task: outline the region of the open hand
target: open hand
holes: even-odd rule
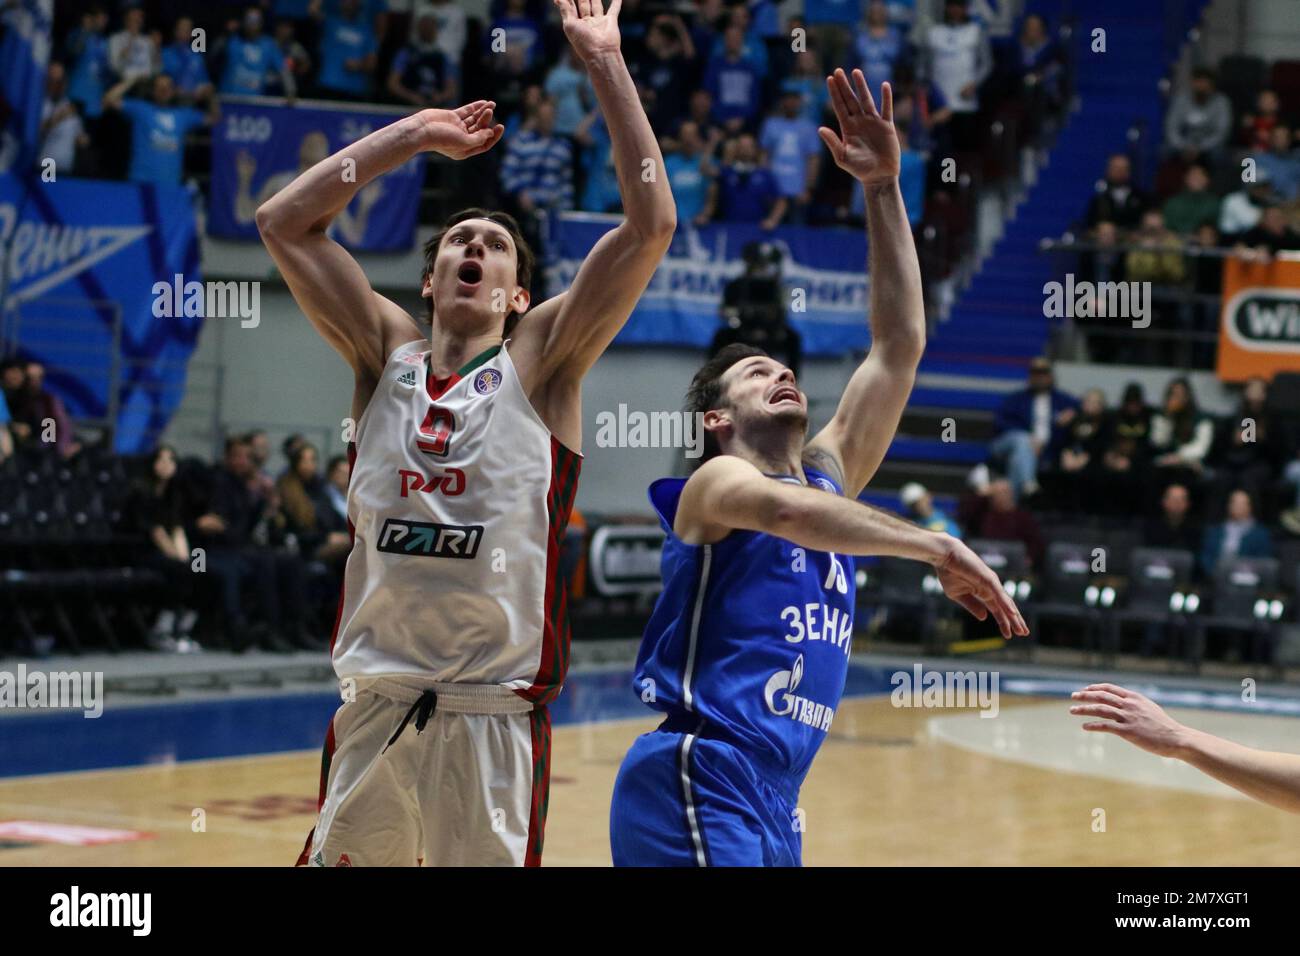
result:
[[[621,0],[612,0],[607,11],[603,9],[602,0],[553,0],[561,13],[563,31],[576,52],[585,62],[590,57],[602,53],[619,51],[621,42],[617,22],[617,18],[621,5]]]
[[[840,126],[840,135],[826,127],[820,127],[817,132],[829,149],[837,165],[865,185],[881,184],[897,178],[899,174],[901,146],[893,122],[892,88],[888,82],[882,85],[881,111],[877,110],[863,73],[858,69],[853,70],[853,86],[841,68],[826,79],[831,103]]]
[[[1176,756],[1180,748],[1187,728],[1175,721],[1157,704],[1141,693],[1108,683],[1091,684],[1070,696],[1077,702],[1069,708],[1072,715],[1100,718],[1083,724],[1082,729],[1086,731],[1112,733],[1151,753],[1161,756]]]
[[[1028,628],[1015,603],[1003,588],[998,577],[971,549],[956,538],[951,538],[946,555],[934,564],[939,582],[946,596],[963,607],[979,620],[983,621],[992,613],[1004,638],[1029,635]]]
[[[504,132],[504,126],[493,123],[493,111],[496,103],[492,101],[478,100],[453,110],[437,109],[423,110],[416,114],[422,125],[427,148],[455,160],[461,160],[486,151],[498,142]]]

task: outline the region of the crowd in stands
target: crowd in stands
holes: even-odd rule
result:
[[[1026,388],[1008,394],[997,412],[989,460],[972,471],[968,490],[958,501],[955,525],[965,537],[1023,542],[1033,567],[1041,570],[1047,544],[1037,515],[1097,519],[1113,527],[1142,528],[1141,545],[1192,551],[1199,577],[1209,578],[1224,557],[1272,557],[1277,541],[1300,538],[1300,409],[1286,411],[1270,400],[1270,386],[1261,378],[1245,383],[1236,412],[1222,417],[1200,410],[1191,384],[1185,376],[1171,379],[1154,407],[1137,382],[1126,386],[1118,406],[1108,407],[1103,391],[1093,388],[1079,398],[1056,387],[1051,363],[1039,358],[1031,364]],[[901,501],[914,520],[937,530],[953,530],[954,524],[920,485],[904,487]]]
[[[479,97],[493,99],[508,132],[502,149],[489,154],[500,205],[517,214],[535,239],[537,210],[618,211],[619,197],[608,134],[583,64],[571,51],[550,0],[491,0],[485,20],[470,16],[453,0],[263,0],[252,4],[73,4],[60,16],[44,106],[41,155],[80,175],[171,183],[201,179],[208,158],[186,148],[186,135],[218,120],[221,95],[249,94],[396,103],[413,108],[448,106]],[[625,0],[619,17],[623,51],[666,159],[681,222],[750,221],[764,224],[860,224],[863,198],[836,164],[824,162],[817,127],[831,120],[824,75],[835,67],[862,68],[875,97],[886,80],[893,84],[896,121],[903,139],[903,190],[914,225],[922,221],[927,194],[955,187],[939,170],[939,157],[979,152],[993,113],[1015,108],[1031,129],[1063,106],[1062,56],[1045,21],[1035,15],[1013,23],[1007,13],[1018,6],[994,0],[949,0],[940,4],[910,0],[804,0],[801,14],[785,17],[772,0],[699,0],[684,6]]]
[[[1154,328],[1174,332],[1172,338],[1106,333],[1116,327],[1101,317],[1090,323],[1089,358],[1100,361],[1140,362],[1155,359],[1169,365],[1174,355],[1195,367],[1209,367],[1213,356],[1212,334],[1217,327],[1222,286],[1222,249],[1247,258],[1269,258],[1283,251],[1300,251],[1300,156],[1294,132],[1300,97],[1294,90],[1285,102],[1275,89],[1251,91],[1237,106],[1218,87],[1215,71],[1198,67],[1186,87],[1174,90],[1165,119],[1161,162],[1149,192],[1136,184],[1131,159],[1125,152],[1112,155],[1080,226],[1089,243],[1078,264],[1079,279],[1092,282],[1151,282],[1155,289]],[[1172,340],[1191,332],[1198,336],[1195,348],[1176,350]]]

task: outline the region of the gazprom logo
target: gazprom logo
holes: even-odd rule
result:
[[[1231,341],[1240,348],[1251,351],[1300,353],[1300,290],[1281,289],[1270,287],[1254,287],[1240,290],[1224,306],[1223,327]]]
[[[768,708],[775,716],[787,716],[793,709],[795,700],[793,692],[802,680],[804,662],[802,653],[796,659],[791,670],[775,672],[769,679],[765,687],[764,696]]]

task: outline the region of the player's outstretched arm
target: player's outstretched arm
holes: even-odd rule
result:
[[[827,79],[830,98],[840,126],[840,135],[823,126],[818,131],[836,163],[858,180],[865,195],[872,345],[866,359],[852,377],[832,419],[808,444],[805,456],[813,465],[841,478],[847,495],[855,498],[873,476],[894,437],[925,345],[926,327],[919,263],[899,185],[900,145],[893,121],[892,89],[884,83],[878,111],[861,70],[854,70],[851,82],[841,69]]]
[[[1099,718],[1081,725],[1085,731],[1114,734],[1156,755],[1181,759],[1212,777],[1260,801],[1281,809],[1300,813],[1300,755],[1254,749],[1188,727],[1174,720],[1157,704],[1141,693],[1113,684],[1092,684],[1072,694],[1075,704],[1070,707],[1071,714]]]
[[[261,236],[301,308],[328,343],[346,359],[360,378],[379,376],[391,348],[420,337],[419,328],[404,310],[373,292],[360,266],[343,247],[327,236],[326,230],[362,187],[423,151],[436,151],[458,160],[486,150],[499,140],[504,128],[492,123],[492,103],[480,100],[455,110],[423,110],[372,133],[314,165],[258,208],[255,219]]]
[[[742,459],[724,454],[705,463],[693,474],[682,491],[673,531],[688,544],[707,544],[720,540],[733,530],[763,531],[815,550],[847,554],[889,556],[918,560],[932,564],[946,595],[982,621],[991,613],[1005,638],[1029,633],[1017,607],[996,576],[967,546],[951,535],[929,531],[860,502],[813,488],[773,480]]]
[[[569,290],[533,308],[516,333],[520,346],[530,351],[529,365],[537,370],[534,380],[543,385],[558,376],[570,383],[580,381],[625,323],[670,244],[676,225],[676,213],[659,146],[622,55],[617,19],[622,0],[613,0],[606,11],[600,0],[555,0],[567,39],[585,64],[609,133],[625,220],[597,241],[576,274]]]

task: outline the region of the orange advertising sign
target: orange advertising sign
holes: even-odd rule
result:
[[[1225,259],[1217,368],[1219,379],[1236,383],[1256,375],[1270,380],[1279,371],[1300,371],[1300,259],[1279,257],[1267,262],[1247,261],[1233,257]]]

